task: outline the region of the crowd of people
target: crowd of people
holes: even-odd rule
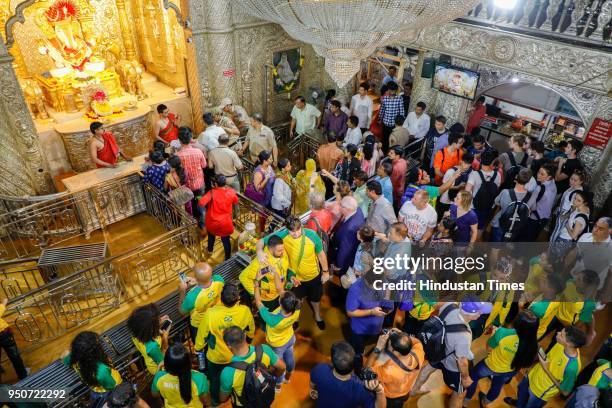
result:
[[[294,348],[304,305],[309,305],[318,330],[327,330],[321,300],[325,294],[343,302],[351,333],[331,346],[331,363],[321,362],[310,371],[310,395],[318,407],[402,407],[409,398],[424,394],[429,376],[438,369],[451,393],[448,407],[466,406],[475,398],[483,408],[497,401],[505,384],[518,377],[517,393],[503,399],[507,405],[530,408],[541,407],[558,395],[567,398],[567,407],[585,407],[597,400],[610,402],[611,341],[608,337],[592,364],[581,360],[580,349],[592,345],[596,335],[594,315],[612,284],[608,274],[612,260],[612,220],[608,217],[595,218],[588,180],[578,155],[582,145],[573,139],[563,143],[556,152],[546,151],[542,142],[518,133],[509,138],[507,151],[498,151],[487,143],[472,119],[467,130],[458,122],[449,127],[445,116],[428,115],[426,103],[418,102],[409,113],[393,72],[384,85],[377,112],[364,82],[346,107],[330,93],[322,112],[299,96],[291,113],[290,138],[319,128],[327,142],[297,170],[277,145],[272,131],[257,113],[251,117],[228,101],[203,117],[207,128],[196,139],[189,128],[167,129],[177,118],[160,105],[159,138],[149,156],[143,179],[164,192],[196,218],[208,237],[208,252],[212,252],[217,236],[222,240],[226,259],[230,258],[233,215],[241,189],[238,176],[244,157],[257,164],[243,194],[285,219],[284,229],[267,234],[256,243],[256,256],[235,282],[225,282],[206,261],[195,264],[192,276],[179,279],[180,313],[190,316],[191,343],[171,343],[166,320],[152,303],[134,310],[127,325],[153,379],[151,395],[162,397],[167,407],[216,406],[231,399],[233,406],[268,406],[296,370]],[[525,291],[493,291],[449,299],[439,294],[419,293],[400,301],[376,289],[375,259],[411,253],[415,247],[454,248],[471,252],[476,244],[535,242],[545,249],[532,259],[493,257],[479,278],[510,282],[526,270]],[[65,362],[76,369],[96,399],[107,400],[122,380],[105,355],[97,334],[83,331],[74,340]],[[486,336],[486,357],[475,365],[474,340]],[[406,161],[406,148],[419,141],[421,154]],[[395,281],[406,271],[385,267],[385,277]],[[265,343],[254,345],[256,328],[265,331]],[[482,112],[482,100],[476,101],[473,115]],[[482,378],[490,378],[489,388],[483,386]],[[304,223],[296,216],[308,212]]]

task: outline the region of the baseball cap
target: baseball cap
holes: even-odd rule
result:
[[[223,98],[220,103],[220,106],[223,107],[224,107],[228,105],[232,105],[232,100],[229,98]]]
[[[465,301],[461,302],[461,310],[466,313],[473,314],[487,314],[491,312],[493,305],[488,302],[473,301]]]

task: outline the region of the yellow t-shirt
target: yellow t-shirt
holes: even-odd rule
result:
[[[233,354],[223,340],[223,331],[232,326],[237,326],[246,331],[250,338],[254,338],[255,325],[253,316],[250,309],[246,306],[238,304],[228,307],[222,304],[218,304],[209,309],[202,319],[197,332],[195,350],[202,350],[207,343],[208,347],[206,356],[209,361],[218,364],[228,364]]]
[[[239,278],[240,282],[247,292],[252,295],[254,294],[254,281],[260,269],[268,265],[261,265],[257,257],[255,257],[246,269],[245,269],[240,273]],[[284,287],[287,281],[288,277],[289,260],[285,252],[281,258],[274,258],[266,246],[264,251],[268,256],[269,263],[276,271],[280,276],[281,283]],[[261,297],[263,301],[270,301],[276,299],[279,295],[275,285],[273,276],[270,272],[261,280],[260,289]]]
[[[539,339],[545,334],[546,330],[557,313],[560,306],[560,302],[555,301],[551,301],[535,300],[529,307],[539,319],[539,325],[537,335]]]
[[[9,325],[8,324],[4,319],[0,318],[0,332],[4,331]],[[0,304],[0,317],[3,316],[6,310],[6,305],[2,304]]]
[[[285,250],[289,260],[289,268],[294,271],[298,280],[306,282],[315,279],[319,274],[319,264],[317,254],[323,250],[323,244],[316,232],[307,228],[302,228],[302,235],[296,239],[292,237],[287,229],[273,233],[283,239]],[[264,242],[267,246],[269,236],[264,238]]]
[[[204,374],[194,370],[191,373],[191,400],[188,404],[184,402],[180,394],[178,377],[170,374],[161,369],[155,376],[152,382],[152,391],[160,394],[164,400],[164,408],[203,408],[200,396],[209,392],[209,382]]]
[[[265,307],[261,307],[259,310],[261,318],[263,319],[266,324],[266,343],[273,347],[280,347],[288,343],[294,334],[293,325],[299,319],[300,311],[298,308],[292,315],[288,316],[283,315],[280,307],[273,312],[271,312]]]
[[[590,385],[594,386],[600,390],[604,390],[608,389],[611,385],[610,378],[604,372],[612,367],[610,361],[603,359],[597,361],[598,366],[593,373],[588,383]]]
[[[499,327],[487,342],[491,350],[485,359],[486,366],[497,373],[507,373],[513,371],[511,364],[518,349],[519,339],[514,329]]]
[[[153,375],[157,373],[159,364],[163,361],[164,356],[161,350],[161,337],[159,336],[151,341],[144,343],[133,337],[132,336],[132,340],[136,348],[141,354],[143,357],[148,371]]]
[[[181,305],[181,311],[184,313],[190,313],[191,326],[198,327],[202,317],[208,309],[218,303],[224,284],[223,276],[217,275],[213,275],[210,285],[205,288],[198,285],[192,288],[187,294]]]
[[[591,300],[581,301],[584,300],[584,296],[578,293],[577,289],[574,282],[571,281],[567,283],[565,290],[561,293],[561,303],[558,312],[558,319],[566,326],[575,324],[579,321],[586,323],[591,323],[594,311],[597,303]]]
[[[242,406],[239,401],[235,398],[235,395],[239,397],[242,395],[245,377],[245,371],[233,368],[234,367],[225,367],[222,372],[220,378],[220,390],[225,394],[231,394],[233,405],[238,406]],[[269,346],[265,344],[260,346],[262,349],[262,353],[261,362],[264,366],[269,367],[277,363],[278,359],[277,355],[272,350]],[[233,356],[231,359],[232,362],[239,362],[243,361],[248,363],[252,363],[256,360],[255,346],[249,346],[249,353],[245,356]]]
[[[549,365],[549,370],[553,376],[560,384],[562,390],[569,393],[572,389],[581,367],[579,350],[576,357],[570,357],[566,355],[562,345],[556,344],[547,355],[547,361],[551,363]],[[534,395],[542,400],[546,401],[558,394],[559,391],[538,362],[531,370],[528,375],[529,383],[529,388]]]

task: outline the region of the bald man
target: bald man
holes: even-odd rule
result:
[[[203,262],[199,262],[194,265],[193,270],[194,277],[187,277],[185,281],[179,280],[179,312],[184,315],[190,314],[190,333],[193,341],[194,340],[201,320],[207,310],[218,302],[224,283],[223,277],[217,274],[213,274],[212,267],[207,263]],[[187,293],[188,287],[194,285]]]

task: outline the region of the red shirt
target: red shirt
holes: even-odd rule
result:
[[[316,225],[312,218],[316,218],[320,226],[328,235],[331,230],[333,222],[332,218],[332,214],[326,209],[321,210],[311,211],[311,214],[309,218],[304,227],[317,231]]]
[[[114,136],[111,132],[107,131],[102,134],[102,136],[104,143],[103,149],[97,150],[97,157],[98,159],[110,164],[116,164],[118,159],[119,153],[119,147]],[[96,165],[97,168],[103,168],[104,166],[97,164]]]
[[[404,192],[406,181],[407,168],[407,164],[406,160],[402,158],[392,162],[392,173],[390,176],[393,188],[394,194],[394,199],[401,199]]]
[[[229,187],[215,188],[211,191],[207,192],[198,202],[200,207],[206,207],[205,224],[208,232],[216,236],[222,237],[231,235],[234,230],[232,212],[232,206],[238,203],[238,197],[234,189]]]
[[[206,168],[206,160],[202,151],[192,146],[181,146],[181,149],[175,154],[181,159],[181,163],[185,171],[186,177],[186,181],[185,185],[193,191],[200,189],[204,187],[204,178],[203,169]]]
[[[485,104],[481,104],[483,105],[476,106],[469,119],[466,128],[466,134],[470,136],[472,129],[480,126],[480,122],[485,116],[486,112],[486,108]]]

